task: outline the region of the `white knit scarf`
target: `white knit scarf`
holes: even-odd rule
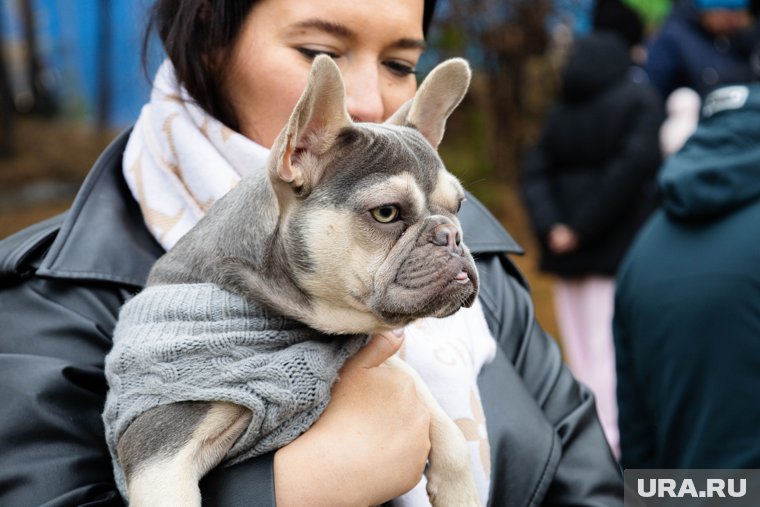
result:
[[[145,221],[152,234],[165,249],[169,249],[191,228],[196,224],[214,202],[235,186],[240,179],[251,172],[264,170],[269,150],[227,127],[197,106],[177,82],[172,65],[167,60],[160,68],[154,82],[150,102],[144,106],[127,144],[123,160],[124,176],[133,195],[139,204]],[[423,378],[444,410],[462,430],[470,446],[472,469],[483,505],[487,503],[490,486],[490,463],[485,421],[476,382],[482,366],[493,359],[497,346],[489,331],[479,301],[471,309],[463,309],[446,319],[425,319],[407,327],[405,344],[400,354]],[[395,501],[394,505],[414,507],[430,505],[425,494],[424,480],[413,490]]]

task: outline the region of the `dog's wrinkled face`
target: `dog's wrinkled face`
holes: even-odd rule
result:
[[[312,70],[317,105],[312,105],[312,114],[296,128],[286,129],[280,136],[279,154],[269,171],[280,203],[280,237],[295,281],[312,302],[317,327],[336,332],[352,332],[402,326],[420,317],[450,315],[461,307],[472,305],[477,295],[477,273],[471,255],[463,243],[461,227],[456,215],[465,194],[458,180],[446,170],[435,149],[443,133],[443,123],[464,94],[470,75],[465,62],[457,61],[458,87],[450,91],[452,79],[430,76],[411,103],[385,125],[354,124],[345,116],[342,98],[338,93],[339,111],[329,111],[329,100],[319,88],[321,78],[334,88],[340,76],[331,59],[318,59],[315,65],[325,68],[326,78]],[[299,130],[305,124],[317,125]]]
[[[361,311],[369,311],[386,325],[401,325],[423,316],[445,316],[473,303],[477,290],[477,276],[471,256],[462,242],[462,231],[456,215],[464,196],[461,185],[445,168],[435,152],[419,132],[410,128],[361,125],[347,128],[339,135],[328,163],[329,170],[311,194],[294,206],[287,224],[287,236],[299,283],[310,295],[331,305],[350,306]]]

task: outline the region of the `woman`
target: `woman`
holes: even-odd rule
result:
[[[647,85],[631,79],[630,48],[617,33],[599,30],[578,41],[563,70],[561,95],[547,117],[539,143],[527,156],[522,175],[522,189],[525,202],[542,249],[541,268],[558,276],[554,285],[554,303],[564,350],[575,375],[592,389],[597,398],[598,412],[609,443],[617,453],[619,446],[615,392],[615,366],[611,327],[615,271],[636,233],[656,204],[654,179],[660,163],[658,132],[663,113],[655,91]]]
[[[378,3],[343,0],[265,0],[258,2],[157,1],[154,19],[172,65],[161,68],[152,100],[132,132],[120,136],[97,162],[68,214],[36,225],[0,243],[0,304],[4,332],[0,342],[0,396],[7,397],[0,429],[0,502],[4,505],[122,505],[113,481],[100,418],[105,391],[102,367],[120,304],[142,287],[149,268],[191,213],[199,213],[229,186],[229,169],[253,170],[245,164],[265,152],[296,103],[315,55],[324,52],[335,58],[346,80],[349,112],[356,121],[381,122],[415,93],[414,67],[424,47],[423,20],[429,20],[433,3],[387,0]],[[472,252],[478,253],[483,314],[499,348],[479,372],[477,386],[489,435],[485,442],[476,435],[473,445],[490,463],[490,488],[485,491],[491,505],[622,505],[621,479],[594,415],[592,396],[563,368],[557,348],[533,321],[532,308],[523,280],[504,254],[520,249],[472,197],[460,212]],[[419,482],[428,450],[426,412],[407,378],[378,365],[402,346],[403,337],[390,334],[377,336],[344,367],[327,410],[312,428],[280,451],[230,467],[216,469],[200,484],[206,502],[224,505],[372,505],[394,499]],[[171,161],[183,161],[182,177],[159,182],[174,166]],[[183,204],[182,212],[172,216],[160,208],[174,199]],[[188,122],[170,112],[172,101],[188,111]],[[181,101],[185,89],[200,107]],[[160,90],[178,84],[178,97]],[[151,132],[174,132],[156,141]],[[226,151],[213,149],[227,142],[233,146]],[[415,342],[407,340],[404,350],[410,351]],[[154,172],[154,163],[169,171]]]
[[[748,0],[684,0],[674,3],[674,7],[664,21],[651,42],[646,68],[651,83],[657,90],[663,103],[677,89],[685,87],[696,91],[701,99],[717,88],[728,84],[751,82],[753,75],[753,53],[759,40],[760,32],[753,18],[757,16],[757,4]]]

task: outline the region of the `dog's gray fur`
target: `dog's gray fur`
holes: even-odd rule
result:
[[[120,440],[118,450],[124,472],[127,477],[132,475],[143,459],[156,456],[168,456],[178,451],[192,437],[193,431],[201,422],[210,408],[211,404],[207,402],[179,402],[172,405],[163,406],[145,413],[133,424],[129,427]]]
[[[445,120],[463,97],[469,83],[469,68],[463,60],[451,60],[434,70],[415,96],[384,125],[353,124],[344,108],[345,94],[338,67],[327,57],[316,58],[306,88],[289,121],[273,146],[267,172],[247,177],[211,208],[203,219],[153,266],[147,285],[199,283],[211,282],[324,332],[334,334],[367,333],[403,326],[421,317],[445,316],[473,303],[477,294],[477,273],[471,255],[461,242],[461,228],[456,214],[464,195],[461,185],[447,172],[435,150],[443,134]],[[230,409],[229,422],[207,422],[213,403],[181,404],[158,407],[139,417],[121,438],[117,453],[126,474],[132,504],[160,502],[150,480],[134,489],[131,481],[192,442],[237,434],[245,415]],[[433,477],[431,494],[442,504],[473,505],[473,492],[446,492]],[[219,463],[229,446],[180,467],[191,467],[200,476]],[[373,218],[372,210],[391,203],[401,208],[401,220],[385,224]],[[441,435],[430,433],[434,448],[455,437],[448,428]],[[467,477],[457,487],[475,489]],[[456,467],[469,475],[469,465]],[[184,421],[173,426],[166,421]]]

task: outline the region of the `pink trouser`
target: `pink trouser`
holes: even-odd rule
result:
[[[615,356],[612,334],[612,321],[614,302],[615,283],[613,278],[592,276],[581,279],[557,279],[554,285],[554,300],[559,329],[565,354],[571,369],[577,379],[589,387],[595,394],[598,414],[606,437],[615,455],[619,459],[619,434],[617,419]]]

